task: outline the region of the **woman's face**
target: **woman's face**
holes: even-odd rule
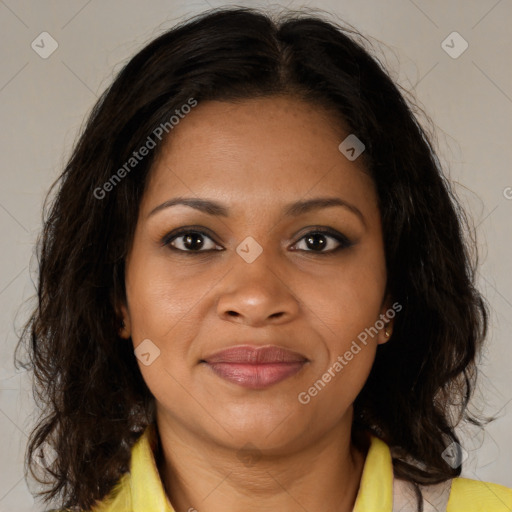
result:
[[[237,449],[249,442],[261,448],[290,448],[306,445],[336,426],[350,427],[353,403],[371,370],[377,344],[386,341],[380,317],[390,306],[385,300],[386,270],[380,216],[374,184],[362,168],[361,158],[350,162],[337,147],[347,136],[323,110],[287,96],[234,102],[202,102],[176,125],[153,168],[141,205],[133,244],[126,263],[127,304],[122,308],[126,326],[122,336],[132,338],[142,376],[156,399],[158,425]],[[299,355],[264,364],[236,364],[227,356],[211,359],[217,351],[240,345],[256,347],[274,345]],[[213,202],[219,206],[195,208],[182,204],[156,208],[178,197]],[[340,200],[348,206],[296,206],[318,198]],[[360,334],[377,323],[382,328],[363,345]],[[176,237],[170,233],[184,227],[184,233]],[[330,234],[313,234],[328,229]]]

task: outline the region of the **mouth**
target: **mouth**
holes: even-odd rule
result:
[[[282,381],[298,373],[306,364],[309,360],[300,354],[277,346],[254,347],[247,345],[241,345],[217,352],[201,361],[211,368],[216,375],[228,381],[249,389],[263,389]]]

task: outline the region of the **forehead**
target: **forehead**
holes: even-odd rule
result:
[[[322,195],[339,196],[348,200],[375,206],[376,200],[373,182],[362,165],[362,160],[349,161],[338,149],[339,144],[350,134],[342,128],[342,123],[322,108],[290,97],[282,96],[230,102],[211,101],[200,103],[175,126],[167,139],[151,171],[142,209],[146,212],[157,203],[181,195],[216,198],[233,205],[233,209],[258,205],[262,208],[295,201],[300,198]]]

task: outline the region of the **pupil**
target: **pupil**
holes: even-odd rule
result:
[[[320,250],[325,247],[325,238],[323,235],[319,234],[315,234],[313,235],[309,235],[306,239],[306,244],[307,242],[309,248],[314,249],[320,249]],[[315,240],[316,238],[316,242],[315,244]],[[318,238],[321,237],[320,239]]]
[[[188,235],[184,237],[184,244],[187,249],[199,249],[202,247],[203,243],[202,238],[201,240],[201,235],[197,234],[188,234]],[[198,242],[197,243],[195,247],[194,242]]]

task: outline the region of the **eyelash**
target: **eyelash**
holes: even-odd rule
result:
[[[319,251],[299,249],[297,251],[316,254],[325,256],[334,254],[355,244],[344,235],[334,230],[327,228],[315,228],[302,236],[294,245],[295,245],[307,237],[313,235],[322,235],[333,238],[341,245],[328,251]],[[210,235],[203,231],[193,227],[182,228],[177,231],[174,231],[164,236],[161,241],[163,246],[169,246],[169,249],[183,253],[194,254],[209,253],[218,249],[200,250],[195,251],[180,249],[170,245],[175,239],[188,234],[200,235],[208,238],[216,243]]]

